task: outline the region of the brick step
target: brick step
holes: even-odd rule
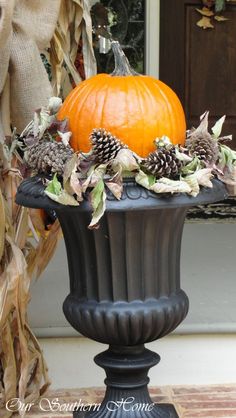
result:
[[[156,388],[152,387],[150,391],[153,401],[161,403],[173,403],[178,413],[180,418],[236,418],[236,384],[234,385],[191,386],[168,386]],[[104,390],[100,388],[88,388],[84,389],[71,389],[50,390],[43,398],[40,404],[32,407],[26,415],[26,418],[72,418],[72,412],[70,412],[76,402],[84,405],[93,404],[100,404],[104,395]],[[14,417],[20,416],[15,414]],[[54,410],[50,411],[51,407]]]

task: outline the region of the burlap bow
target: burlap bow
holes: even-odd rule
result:
[[[32,117],[33,111],[38,108],[47,103],[48,99],[52,94],[51,86],[45,69],[40,56],[40,52],[48,46],[53,35],[59,14],[61,0],[0,0],[0,94],[2,94],[7,78],[8,72],[10,79],[10,95],[11,123],[20,132]],[[1,122],[4,118],[2,112],[6,112],[1,106]]]

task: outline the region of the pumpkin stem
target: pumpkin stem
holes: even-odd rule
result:
[[[115,68],[113,72],[112,71],[111,76],[129,76],[133,75],[134,76],[138,76],[139,74],[133,70],[124,52],[121,47],[120,43],[117,41],[112,41],[111,44],[114,55],[115,61]]]

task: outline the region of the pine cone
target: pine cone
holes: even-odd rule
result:
[[[35,171],[39,173],[48,174],[52,174],[56,173],[59,175],[63,175],[65,165],[70,158],[72,158],[74,152],[70,145],[66,146],[61,142],[50,142],[40,141],[28,148],[28,154],[27,163],[30,168]]]
[[[216,163],[217,160],[219,155],[219,147],[216,140],[213,139],[209,133],[204,133],[204,135],[197,134],[196,135],[194,131],[189,136],[186,141],[186,146],[189,151],[190,155],[196,156],[207,165],[208,164],[212,164]]]
[[[158,178],[165,177],[173,179],[177,177],[180,172],[182,166],[182,162],[177,158],[176,153],[174,147],[159,147],[157,150],[149,154],[147,158],[143,161],[145,169],[156,177]]]
[[[115,158],[119,151],[123,148],[127,148],[127,146],[109,132],[104,129],[94,129],[91,134],[90,138],[92,145],[93,155],[95,156],[95,160],[99,163],[106,163]]]

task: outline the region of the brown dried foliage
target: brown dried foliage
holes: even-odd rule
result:
[[[0,394],[0,417],[6,418],[10,416],[5,407],[7,401],[12,398],[18,398],[23,402],[35,402],[50,384],[47,367],[39,344],[28,325],[27,309],[30,298],[30,287],[31,281],[34,276],[38,277],[43,272],[54,253],[61,234],[58,220],[53,224],[49,231],[46,230],[41,211],[19,207],[15,202],[15,194],[18,186],[22,179],[21,170],[22,161],[19,155],[14,149],[14,137],[0,138]],[[9,112],[8,106],[3,110]]]

